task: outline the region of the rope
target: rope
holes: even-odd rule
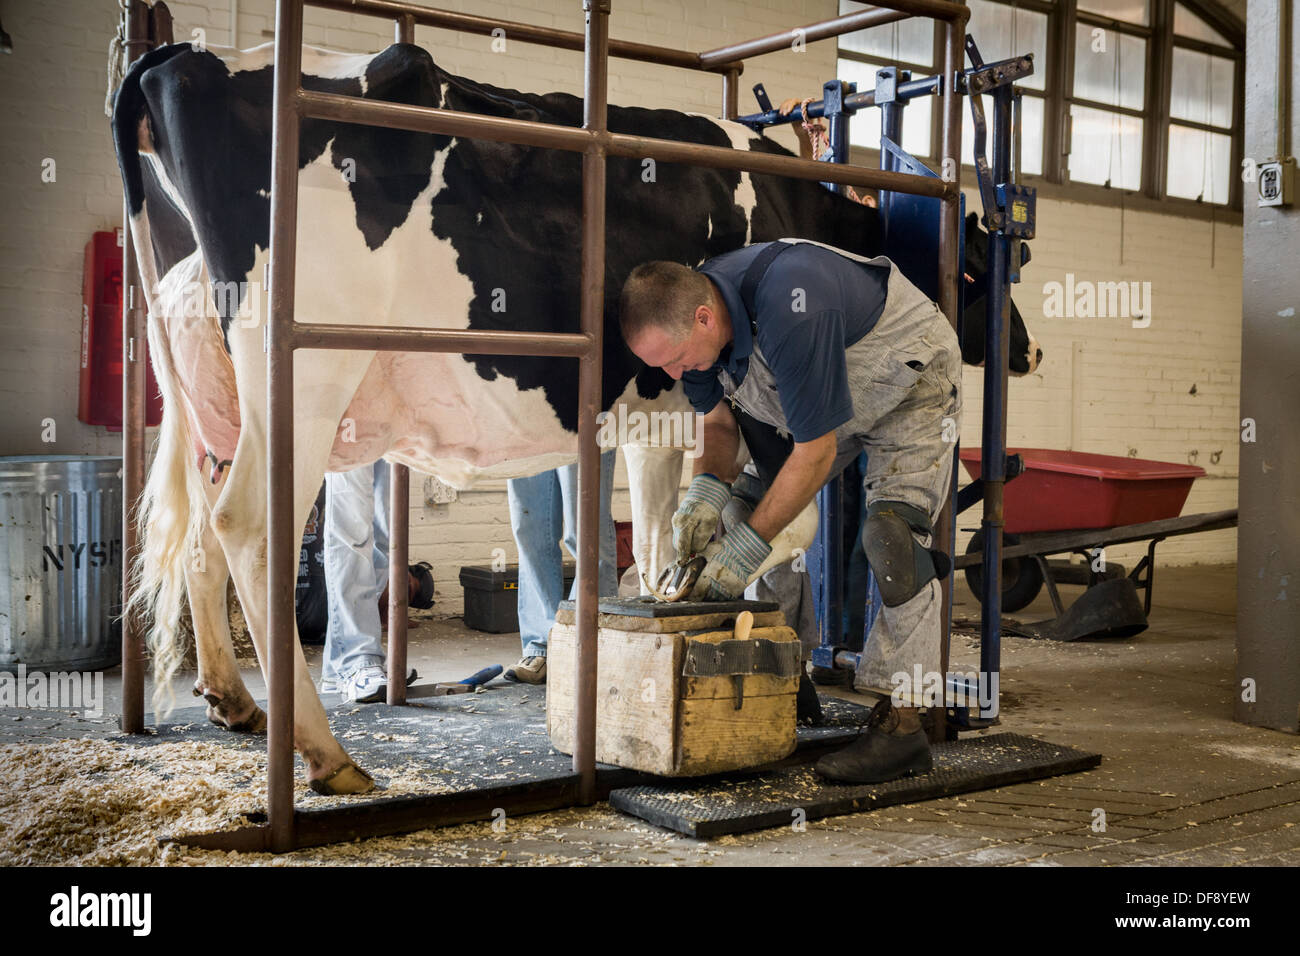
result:
[[[811,121],[808,118],[808,107],[815,98],[807,97],[800,102],[801,119],[801,126],[808,136],[812,146],[814,161],[821,161],[823,156],[831,151],[826,126],[820,119]],[[821,148],[824,140],[825,149]]]
[[[123,0],[117,0],[120,10],[117,31],[110,41],[107,64],[107,89],[104,109],[105,115],[112,118],[115,94],[124,79],[125,71],[125,26],[127,11],[127,3]]]
[[[819,119],[810,121],[808,117],[808,108],[814,98],[808,97],[800,101],[801,125],[810,140],[814,161],[821,161],[832,154],[829,138],[826,125]],[[854,201],[875,208],[875,203],[871,196],[862,198],[852,186],[844,186],[846,196]]]

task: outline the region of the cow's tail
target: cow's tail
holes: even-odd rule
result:
[[[181,625],[186,606],[185,567],[205,560],[202,543],[209,510],[185,410],[185,403],[176,379],[166,331],[161,321],[150,317],[149,328],[150,355],[163,401],[163,414],[147,479],[135,515],[138,551],[131,569],[133,586],[127,611],[142,625],[153,662],[154,676],[153,704],[156,714],[168,714],[176,702],[170,681],[184,659],[188,638]]]
[[[185,639],[180,626],[185,606],[185,563],[202,559],[202,534],[209,510],[188,424],[187,405],[176,376],[167,330],[158,307],[158,283],[144,199],[138,136],[146,107],[139,87],[143,70],[184,50],[184,46],[155,50],[145,56],[129,71],[117,96],[113,122],[115,143],[126,189],[129,223],[140,269],[140,280],[149,308],[148,333],[150,357],[163,402],[163,414],[146,482],[134,515],[139,549],[127,571],[132,582],[131,597],[123,612],[142,626],[154,665],[154,712],[165,715],[176,704],[170,680],[184,658]]]

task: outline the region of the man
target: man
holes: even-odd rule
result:
[[[390,465],[383,460],[342,473],[326,473],[325,559],[324,564],[329,613],[322,659],[321,693],[338,692],[349,702],[376,702],[387,698],[385,656],[378,602],[388,578],[388,510]]]
[[[383,701],[387,695],[386,649],[382,634],[387,625],[390,465],[383,460],[342,473],[325,474],[324,529],[324,596],[328,611],[322,660],[321,693],[340,693],[349,702],[369,703]],[[433,606],[434,583],[428,564],[408,566],[408,607],[425,609]],[[303,631],[304,615],[318,599],[310,592],[302,597],[298,628]],[[416,679],[416,671],[409,671],[408,685]]]
[[[670,262],[647,262],[632,272],[622,291],[620,321],[627,344],[641,359],[683,380],[694,409],[703,415],[702,448],[689,489],[672,521],[678,554],[702,554],[708,559],[691,598],[720,601],[738,597],[771,551],[768,542],[808,504],[826,480],[864,450],[869,454],[864,486],[868,507],[863,546],[879,583],[884,606],[870,631],[854,687],[880,698],[865,733],[850,746],[819,761],[820,774],[843,782],[879,782],[931,769],[928,741],[919,719],[920,688],[899,707],[890,707],[894,673],[940,670],[940,578],[949,571],[942,555],[929,550],[933,523],[948,495],[960,407],[960,350],[955,334],[941,312],[885,258],[866,259],[816,243],[789,240],[752,246],[708,260],[695,270]],[[789,435],[784,461],[754,460],[772,479],[746,520],[731,520],[720,541],[709,543],[731,502],[738,429],[748,423],[763,434]]]
[[[502,675],[511,682],[545,684],[547,641],[563,591],[563,555],[559,543],[561,536],[570,553],[577,554],[577,464],[552,469],[534,476],[508,480],[507,488],[512,530],[519,556],[517,605],[522,649],[522,659]],[[612,450],[601,454],[598,595],[604,597],[617,594],[616,561],[616,533],[610,510],[616,451]],[[576,579],[569,596],[576,596]]]

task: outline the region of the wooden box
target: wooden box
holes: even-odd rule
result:
[[[601,613],[597,672],[596,759],[600,762],[667,776],[697,776],[760,765],[787,757],[796,745],[796,703],[800,649],[796,633],[784,625],[780,611],[758,613],[747,642],[734,641],[735,613],[699,615],[687,618],[632,618]],[[548,638],[547,725],[553,747],[571,755],[575,730],[576,628],[562,611]],[[748,665],[746,674],[732,673]]]

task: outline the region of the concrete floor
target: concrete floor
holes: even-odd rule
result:
[[[990,732],[1016,732],[1103,753],[1103,763],[1094,771],[962,796],[809,822],[801,832],[786,828],[709,841],[686,838],[611,811],[608,805],[515,818],[502,829],[483,823],[352,844],[344,857],[329,849],[299,851],[278,862],[562,864],[1023,865],[1175,865],[1300,864],[1300,737],[1240,725],[1231,720],[1234,685],[1235,570],[1232,566],[1161,568],[1149,630],[1129,640],[1071,644],[1004,638],[1001,725]],[[460,679],[488,663],[512,663],[519,653],[518,635],[488,635],[466,629],[461,621],[424,618],[411,630],[410,661],[424,680]],[[0,741],[112,732],[107,724],[29,713],[23,725],[0,726]],[[976,669],[979,646],[973,638],[953,637],[952,669]],[[978,619],[978,603],[960,583],[954,617]],[[1016,617],[1029,622],[1051,616],[1050,602],[1044,596]],[[110,710],[120,698],[120,678],[112,671],[105,681]],[[263,696],[262,678],[254,667],[244,672],[251,690]],[[320,649],[308,648],[308,660],[318,674]],[[1067,603],[1080,590],[1063,588]]]

